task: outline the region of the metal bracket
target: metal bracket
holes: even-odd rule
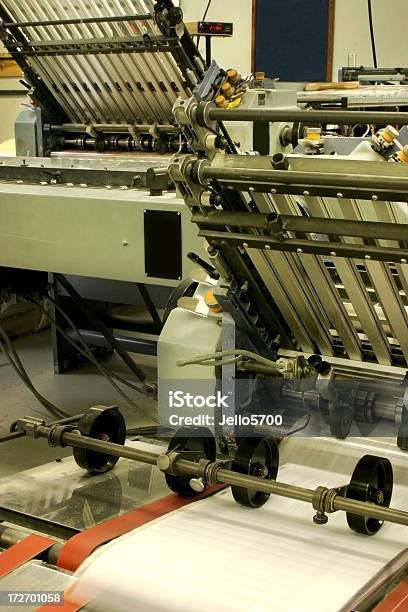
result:
[[[26,434],[26,436],[33,439],[37,439],[39,437],[37,431],[38,427],[45,426],[45,420],[34,417],[23,417],[22,419],[18,419],[16,423],[15,430]]]

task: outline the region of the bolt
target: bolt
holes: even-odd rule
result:
[[[260,463],[254,463],[251,467],[251,475],[257,477],[264,479],[267,479],[269,475],[269,471],[268,467],[263,465]]]
[[[123,240],[122,243],[123,246],[126,247],[130,244],[128,242],[127,240]]]
[[[319,512],[317,512],[315,516],[314,514],[313,521],[314,523],[318,525],[324,525],[328,523],[328,518],[326,514]]]
[[[369,489],[369,494],[368,496],[369,502],[379,505],[383,505],[385,500],[384,493],[384,492],[374,487],[373,487]]]

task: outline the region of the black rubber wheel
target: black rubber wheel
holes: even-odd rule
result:
[[[77,427],[80,431],[82,435],[92,438],[114,443],[124,445],[126,438],[126,426],[123,416],[117,408],[104,408],[94,407],[89,410],[80,420]],[[80,448],[74,446],[73,453],[76,462],[81,468],[86,470],[91,474],[102,474],[109,471],[115,466],[118,461],[119,457]]]
[[[352,427],[354,416],[354,407],[355,397],[354,393],[342,394],[338,392],[337,397],[330,408],[329,421],[331,435],[339,439],[346,439],[349,435]]]
[[[168,447],[168,451],[176,451],[180,452],[187,451],[199,453],[205,458],[211,461],[215,461],[216,457],[216,442],[213,433],[208,429],[204,427],[181,427],[174,435]],[[200,494],[190,487],[191,476],[166,474],[165,477],[167,485],[173,492],[186,497],[193,497]]]
[[[391,501],[393,486],[393,471],[392,466],[389,460],[381,457],[365,455],[358,463],[353,473],[350,484],[347,488],[347,497],[357,501],[368,502],[385,507],[389,507]],[[347,523],[351,529],[360,534],[372,536],[376,534],[382,526],[383,522],[375,518],[366,517],[355,515],[351,513],[346,513]]]
[[[267,438],[248,437],[243,439],[240,444],[231,467],[232,470],[241,474],[261,477],[266,480],[276,480],[279,467],[279,450],[275,441]],[[232,485],[231,489],[233,496],[236,502],[244,506],[252,508],[258,508],[264,505],[268,501],[270,494],[264,492]]]

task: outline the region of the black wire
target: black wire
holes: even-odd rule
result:
[[[206,19],[210,8],[212,3],[212,0],[209,0],[205,11],[202,20],[202,22],[205,22]],[[201,38],[199,34],[197,37],[197,47],[199,43]]]
[[[46,398],[40,394],[34,386],[25,369],[18,354],[13,345],[7,333],[0,322],[0,335],[4,342],[4,344],[0,342],[0,348],[15,371],[23,383],[50,414],[56,418],[68,417],[69,415],[53,404]]]
[[[49,298],[65,318],[78,336],[84,348],[82,348],[71,338],[67,335],[63,329],[45,308],[44,308],[40,302],[31,297],[26,297],[27,300],[37,305],[64,338],[80,353],[95,365],[101,374],[124,400],[130,406],[140,411],[146,418],[155,423],[159,423],[140,406],[133,401],[113,380],[115,378],[125,385],[141,393],[140,389],[121,377],[115,374],[103,366],[94,356],[89,349],[81,335],[79,330],[60,306],[55,303],[55,301]]]
[[[212,3],[212,0],[209,0],[203,17],[202,21],[205,22],[207,16]]]
[[[373,19],[372,0],[368,0],[368,7],[369,19],[370,33],[372,49],[374,68],[378,68],[377,55],[375,37]]]
[[[288,432],[286,435],[287,437],[292,436],[304,430],[308,427],[311,420],[311,411],[310,411],[307,416],[305,425],[300,426],[296,429]]]
[[[58,325],[55,319],[44,309],[49,319],[63,337],[80,353],[88,359],[104,370],[104,372],[124,385],[140,393],[141,389],[124,378],[102,365],[94,356],[88,346],[79,329],[61,306],[52,298],[48,295],[48,299],[66,320],[77,336],[83,348],[82,351],[80,347],[71,337],[67,335],[62,327]]]

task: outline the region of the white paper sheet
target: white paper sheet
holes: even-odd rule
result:
[[[95,553],[78,572],[80,587],[105,589],[105,593],[91,609],[123,611],[144,609],[193,612],[213,610],[238,611],[268,611],[336,612],[387,562],[408,546],[408,530],[403,526],[386,524],[375,537],[361,536],[349,530],[344,512],[331,515],[328,526],[317,526],[312,523],[313,510],[310,505],[273,496],[263,508],[256,510],[243,508],[234,502],[229,489],[211,498],[198,502],[147,525]],[[348,482],[358,459],[368,452],[391,458],[394,467],[395,483],[392,505],[400,509],[408,508],[408,482],[407,457],[386,441],[363,442],[359,441],[341,442],[321,440],[297,439],[282,444],[283,461],[290,459],[280,470],[278,480],[315,489],[318,485],[339,486]]]

